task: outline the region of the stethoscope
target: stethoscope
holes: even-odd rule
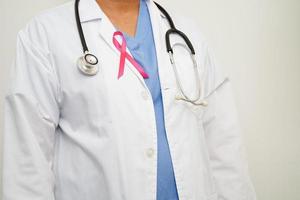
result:
[[[167,19],[170,26],[169,30],[166,32],[165,37],[166,45],[166,49],[169,55],[170,61],[173,67],[174,72],[176,80],[177,87],[179,88],[181,95],[177,95],[176,98],[177,100],[181,100],[197,105],[207,106],[207,102],[205,100],[201,100],[201,89],[199,73],[197,63],[195,57],[195,51],[193,46],[188,37],[181,31],[176,28],[172,19],[166,10],[162,6],[155,2],[154,2],[158,8],[164,15]],[[179,77],[177,68],[174,59],[173,54],[173,50],[171,46],[170,39],[170,34],[177,34],[183,39],[186,44],[192,60],[195,76],[196,85],[197,93],[194,98],[189,97],[184,91]],[[84,35],[80,20],[79,11],[78,5],[80,0],[75,0],[75,14],[78,31],[82,45],[84,55],[79,58],[77,62],[78,68],[84,75],[92,76],[97,74],[99,70],[98,64],[99,62],[97,57],[93,54],[89,52]]]

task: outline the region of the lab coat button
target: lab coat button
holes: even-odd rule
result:
[[[152,148],[148,148],[150,149],[147,149],[146,153],[147,157],[152,158],[154,155],[154,149]]]
[[[146,91],[142,91],[144,92],[141,92],[141,95],[144,100],[148,100],[149,96],[147,92]]]

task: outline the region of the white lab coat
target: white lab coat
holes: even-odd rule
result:
[[[39,14],[18,34],[17,41],[16,59],[12,73],[11,87],[5,99],[5,117],[3,171],[3,200],[156,200],[157,138],[154,109],[150,93],[141,76],[130,63],[126,63],[124,75],[118,80],[119,52],[112,44],[113,26],[94,0],[81,0],[79,9],[83,28],[90,51],[98,57],[100,65],[99,73],[94,76],[86,76],[79,72],[76,64],[77,58],[83,55],[74,17],[73,1]],[[178,92],[171,63],[165,48],[165,32],[169,27],[167,21],[151,0],[147,0],[153,27],[164,106],[165,124],[173,165],[180,200],[256,200],[255,193],[249,177],[242,135],[238,123],[230,82],[215,62],[203,38],[193,23],[189,20],[173,16],[176,26],[188,35],[194,45],[199,66],[202,86],[202,97],[209,103],[207,107],[193,105],[187,102],[174,100]],[[179,46],[175,58],[180,69],[180,77],[188,93],[195,94],[195,88],[190,59]],[[179,37],[172,36],[172,43],[183,43]]]

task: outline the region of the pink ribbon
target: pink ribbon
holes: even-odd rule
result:
[[[136,68],[143,78],[149,78],[148,74],[143,70],[143,69],[131,55],[126,52],[126,40],[122,32],[118,31],[115,31],[113,35],[113,43],[116,48],[120,51],[120,61],[119,66],[118,79],[122,76],[124,72],[125,62],[125,58]],[[117,36],[121,36],[122,41],[121,45],[116,38]]]

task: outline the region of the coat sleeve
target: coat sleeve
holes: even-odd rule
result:
[[[216,63],[213,55],[206,45],[204,56],[204,67],[205,75],[204,79],[206,99],[208,103],[203,115],[203,125],[209,156],[210,164],[218,195],[218,200],[255,200],[256,196],[249,174],[245,151],[245,145],[243,139],[243,135],[240,127],[232,90],[231,83],[227,76],[223,74],[222,70]]]
[[[16,56],[11,73],[10,88],[5,98],[4,105],[4,125],[3,148],[3,200],[54,200],[54,176],[52,168],[53,166],[53,155],[55,136],[55,130],[57,126],[59,116],[58,95],[59,88],[57,79],[51,65],[50,56],[49,52],[41,45],[45,42],[40,38],[44,37],[44,33],[37,31],[37,28],[29,28],[19,32],[17,39]]]

